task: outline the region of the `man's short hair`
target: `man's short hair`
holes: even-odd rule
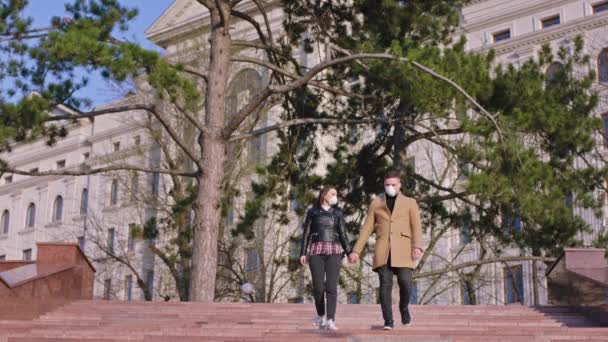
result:
[[[396,178],[400,179],[401,175],[401,173],[395,170],[390,170],[385,173],[384,180],[386,180],[390,178]]]

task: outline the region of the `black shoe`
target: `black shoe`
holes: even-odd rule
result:
[[[392,321],[385,321],[383,328],[383,330],[393,330],[394,326],[394,321],[390,320]]]
[[[412,325],[411,324],[412,320],[408,309],[405,309],[407,310],[403,311],[401,316],[402,318],[402,324],[406,326]]]

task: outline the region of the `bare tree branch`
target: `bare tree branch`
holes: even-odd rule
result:
[[[95,110],[87,112],[81,112],[77,115],[73,115],[69,114],[65,115],[50,116],[44,121],[53,122],[51,121],[74,120],[86,118],[91,118],[107,114],[138,110],[150,111],[151,106],[144,104],[134,104],[132,105],[127,105],[123,106],[115,107],[99,110]]]
[[[235,141],[245,139],[247,139],[287,127],[311,124],[336,125],[344,125],[348,124],[352,125],[359,124],[370,124],[379,123],[390,124],[407,120],[409,119],[404,118],[391,119],[373,118],[347,119],[333,118],[303,118],[299,119],[294,119],[281,122],[273,125],[250,131],[250,132],[234,136],[229,141]]]
[[[175,130],[167,120],[157,111],[155,107],[151,107],[147,110],[154,115],[157,119],[163,126],[168,133],[176,144],[180,147],[189,158],[196,164],[200,171],[204,170],[201,164],[201,158],[196,156],[194,151],[185,143],[179,134]]]
[[[228,136],[234,132],[245,118],[249,115],[272,94],[277,93],[285,93],[299,88],[307,84],[319,73],[335,65],[362,59],[383,59],[408,63],[438,79],[447,83],[458,91],[464,96],[488,119],[492,122],[496,129],[499,139],[503,139],[502,132],[494,116],[488,112],[470,95],[461,87],[456,83],[450,79],[437,73],[431,69],[417,62],[404,57],[400,57],[389,54],[381,53],[361,53],[333,59],[327,61],[319,64],[310,69],[307,73],[288,84],[280,85],[270,84],[255,97],[234,116],[234,118],[224,131],[224,136]]]
[[[247,14],[236,10],[232,9],[230,14],[235,17],[239,18],[248,22],[253,26],[258,34],[262,43],[265,47],[271,48],[272,46],[272,42],[269,42],[268,39],[263,32],[260,25],[259,24],[256,20]]]
[[[433,271],[415,274],[413,277],[415,279],[429,277],[444,274],[458,270],[468,267],[486,264],[499,263],[509,262],[526,261],[534,261],[551,262],[555,261],[555,258],[542,257],[538,256],[513,256],[509,257],[504,257],[490,258],[482,260],[478,260],[464,263]]]
[[[57,28],[54,24],[53,26],[49,26],[30,30],[23,32],[8,32],[0,33],[0,43],[10,41],[17,41],[29,39],[33,39],[42,37],[47,36],[49,32]],[[63,21],[66,22],[67,18],[64,18]]]
[[[242,56],[235,56],[237,57],[232,57],[231,61],[238,62],[242,62],[260,65],[288,77],[292,79],[296,79],[301,76],[287,71],[284,69],[272,63],[262,60],[254,58]],[[321,82],[311,80],[308,83],[308,85],[327,91],[334,94],[343,96],[364,99],[370,98],[368,96],[352,93],[346,91],[342,89],[330,86]]]
[[[253,0],[261,14],[262,14],[266,28],[266,29],[268,36],[268,40],[272,48],[274,45],[274,40],[272,31],[266,10],[259,0]]]
[[[249,47],[261,50],[266,50],[271,52],[278,56],[279,56],[288,60],[292,63],[295,68],[298,75],[297,77],[301,76],[301,67],[299,63],[292,54],[286,53],[280,50],[273,46],[268,46],[257,42],[244,40],[235,40],[231,42],[233,46]],[[268,63],[274,68],[278,68],[275,71],[283,73],[287,71],[271,63]]]
[[[183,71],[189,74],[200,77],[201,78],[206,82],[208,82],[208,77],[207,73],[202,72],[192,67],[187,65],[183,65],[182,68]]]
[[[11,41],[19,41],[23,40],[34,39],[44,37],[48,35],[47,33],[42,33],[44,34],[24,35],[18,35],[13,37],[3,38],[0,39],[0,43]]]
[[[210,9],[214,6],[211,0],[197,0],[199,3],[208,9]]]

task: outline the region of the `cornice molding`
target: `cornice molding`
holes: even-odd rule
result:
[[[9,163],[12,167],[18,167],[27,164],[33,163],[39,161],[51,160],[51,159],[69,152],[77,151],[80,148],[87,146],[86,134],[80,134],[74,137],[74,140],[59,147],[51,147],[45,146],[42,148],[47,148],[48,150],[41,153],[40,149],[25,154],[21,154],[13,159],[8,157]]]
[[[512,38],[501,42],[481,47],[475,50],[484,51],[494,49],[496,53],[500,55],[515,51],[524,48],[528,48],[531,46],[538,46],[554,40],[566,37],[573,37],[586,31],[602,27],[608,25],[608,12],[583,17],[560,25],[552,28],[541,30],[518,36]]]
[[[461,29],[466,32],[474,31],[484,27],[494,26],[500,23],[508,22],[518,18],[521,18],[538,11],[547,8],[547,1],[537,1],[537,3],[530,5],[529,4],[505,13],[498,13],[492,16],[486,17],[480,20],[474,20],[469,23],[465,22],[461,24]],[[581,0],[553,0],[550,5],[553,7],[557,7],[574,2],[578,2]],[[478,2],[484,2],[483,0]]]
[[[67,176],[34,176],[36,177],[31,177],[6,185],[0,186],[0,196],[10,195],[15,192],[20,192],[25,189],[37,187],[33,190],[40,191],[39,188],[48,188],[48,182],[55,181]]]

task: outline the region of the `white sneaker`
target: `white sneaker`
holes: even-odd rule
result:
[[[328,320],[327,323],[327,329],[330,330],[334,331],[338,330],[338,329],[335,324],[334,320]]]
[[[324,316],[316,316],[313,320],[313,324],[314,326],[323,327],[327,325],[326,317]]]

